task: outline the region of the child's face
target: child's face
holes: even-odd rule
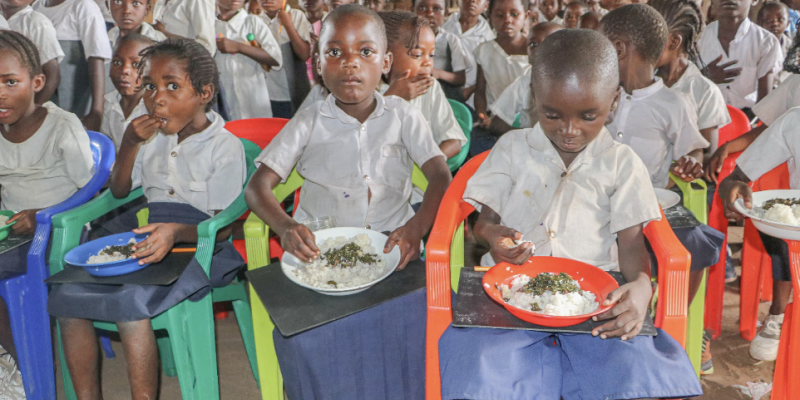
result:
[[[524,8],[519,0],[497,0],[493,8],[491,14],[492,25],[495,29],[496,33],[498,37],[514,37],[518,35],[524,26],[526,15]]]
[[[779,38],[787,28],[789,21],[788,13],[784,7],[772,7],[766,10],[762,9],[758,21],[758,25],[769,31]]]
[[[601,8],[601,1],[599,0],[587,0],[585,2],[590,10],[595,12],[599,12]]]
[[[528,8],[526,11],[526,19],[527,29],[529,32],[531,28],[540,22],[540,14],[537,8]]]
[[[235,11],[241,9],[244,5],[244,0],[217,0],[217,4],[220,11],[224,12],[228,12]]]
[[[427,20],[434,32],[438,32],[439,28],[443,22],[444,17],[445,15],[446,7],[443,0],[417,0],[414,11],[417,15]]]
[[[480,15],[487,10],[488,6],[488,0],[461,0],[459,4],[459,11],[463,14],[469,15],[475,17]]]
[[[36,0],[0,0],[0,4],[7,9],[20,9],[32,4]]]
[[[261,6],[263,10],[269,12],[273,12],[281,10],[283,5],[283,0],[261,0]]]
[[[531,29],[527,39],[527,48],[529,64],[532,65],[535,57],[536,48],[551,34],[556,31],[562,28],[555,26],[554,27],[540,28],[535,27]]]
[[[369,8],[374,11],[377,12],[383,11],[385,6],[385,0],[365,0],[363,4],[368,8]]]
[[[160,130],[165,134],[176,134],[182,131],[193,121],[205,114],[206,105],[210,103],[214,94],[214,89],[212,84],[204,86],[202,93],[197,93],[192,85],[189,74],[186,61],[178,60],[173,57],[161,55],[149,59],[143,71],[142,80],[144,91],[143,99],[147,110],[149,114],[162,119],[166,123]]]
[[[573,4],[568,6],[565,10],[564,17],[564,28],[577,28],[580,17],[587,11],[579,4]]]
[[[325,4],[327,5],[329,11],[333,11],[336,7],[347,4],[350,4],[354,2],[351,0],[325,0]]]
[[[108,4],[112,17],[119,28],[124,31],[131,31],[139,28],[150,9],[150,5],[148,0],[108,0]]]
[[[431,76],[433,67],[433,55],[435,47],[435,36],[430,27],[424,26],[420,29],[418,44],[417,48],[411,49],[405,47],[405,39],[397,40],[389,49],[393,57],[391,73],[391,81],[403,75],[406,71],[410,71],[409,76]]]
[[[357,105],[367,101],[371,101],[374,91],[378,87],[382,74],[388,74],[392,65],[392,56],[386,52],[384,45],[379,39],[381,32],[376,22],[363,14],[351,14],[341,16],[327,27],[319,39],[320,53],[318,68],[326,86],[340,103],[350,105]]]
[[[562,159],[569,158],[570,161],[600,134],[608,116],[616,106],[619,96],[619,90],[608,89],[612,86],[605,82],[596,82],[585,79],[571,79],[564,80],[540,82],[535,90],[532,83],[531,92],[535,94],[535,110],[538,114],[541,128],[556,148]]]
[[[752,0],[719,0],[715,1],[718,19],[729,18],[743,17],[748,15]]]
[[[592,13],[581,17],[579,20],[579,28],[583,29],[587,29],[596,30],[599,28],[599,23],[600,21],[596,13]]]
[[[5,49],[0,57],[0,124],[7,125],[13,125],[35,109],[34,98],[36,92],[40,91],[44,85],[45,81],[44,75],[31,76],[28,68],[24,66],[15,52]]]
[[[557,0],[539,0],[539,10],[544,17],[548,20],[552,20],[557,14],[559,10],[559,4]]]
[[[141,89],[140,85],[139,68],[141,60],[139,54],[146,46],[143,44],[132,41],[128,41],[119,45],[112,57],[110,69],[110,77],[113,84],[116,89],[123,97],[136,95]]]
[[[315,13],[322,12],[324,5],[324,0],[304,0],[299,3],[303,9],[308,12]]]

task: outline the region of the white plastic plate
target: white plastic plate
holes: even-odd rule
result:
[[[662,209],[666,209],[672,207],[676,205],[680,202],[680,195],[670,190],[658,188],[654,188],[658,202]]]
[[[742,214],[750,218],[757,229],[771,236],[787,240],[800,241],[800,226],[792,225],[766,220],[756,215],[752,209],[746,209],[742,199],[737,199],[733,206]],[[766,191],[753,192],[753,206],[756,207],[762,206],[766,201],[777,198],[800,198],[800,190],[770,190]]]

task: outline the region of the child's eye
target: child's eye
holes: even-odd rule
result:
[[[142,3],[138,1],[134,1],[133,4],[135,7],[139,7],[143,4]]]
[[[170,90],[176,90],[180,87],[178,85],[174,83],[171,83],[167,85],[167,88]]]
[[[13,79],[9,79],[6,81],[6,85],[10,87],[16,86],[16,84],[20,81]]]
[[[146,89],[144,90],[150,91],[155,90],[155,86],[154,85],[149,83],[146,83],[142,86]]]
[[[585,115],[581,118],[586,121],[588,122],[592,122],[596,120],[597,118],[597,116],[595,115]]]
[[[331,49],[326,52],[328,56],[337,57],[341,55],[341,51],[338,49]]]
[[[113,3],[113,4],[117,5],[121,5],[122,3],[122,1],[120,0],[114,0]]]
[[[140,66],[140,62],[133,62],[132,65],[133,67],[138,69]]]
[[[122,65],[122,62],[119,60],[113,60],[111,65],[118,66]]]
[[[361,49],[361,55],[365,57],[368,57],[374,54],[375,52],[374,50],[369,48],[364,48],[366,49]]]
[[[510,14],[513,18],[517,18],[520,14],[521,13],[515,12],[511,12]]]
[[[554,114],[545,114],[545,117],[549,120],[555,120],[559,119],[559,116]]]

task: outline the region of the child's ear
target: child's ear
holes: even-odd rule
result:
[[[618,60],[622,60],[627,56],[630,49],[628,47],[628,43],[625,42],[621,40],[616,39],[612,41],[612,45],[613,44],[618,57]]]
[[[215,94],[214,85],[212,84],[207,84],[202,87],[202,91],[200,95],[203,104],[209,104],[213,99]]]
[[[622,90],[622,86],[618,86],[615,92],[614,98],[611,105],[609,112],[609,114],[613,115],[619,103],[620,97],[621,99]]]
[[[35,93],[36,93],[40,92],[43,88],[46,82],[46,76],[43,74],[38,74],[34,76],[33,75],[32,82],[33,88]]]
[[[674,51],[678,49],[679,49],[682,44],[683,40],[682,36],[676,33],[670,33],[669,36],[667,47],[670,51]]]
[[[387,75],[390,73],[392,65],[393,59],[393,54],[390,52],[386,52],[383,65],[382,74]]]

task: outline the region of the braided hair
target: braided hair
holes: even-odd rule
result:
[[[38,50],[34,43],[25,36],[15,31],[7,30],[0,30],[0,53],[5,53],[8,51],[14,52],[22,66],[26,68],[32,77],[36,75],[42,74],[40,59]]]
[[[630,42],[636,47],[636,51],[643,60],[655,64],[659,59],[667,42],[669,33],[666,22],[663,17],[650,6],[643,4],[629,4],[609,12],[600,22],[600,31],[611,40],[621,40]]]
[[[140,66],[139,73],[141,74],[145,65],[153,58],[160,56],[169,56],[186,62],[186,70],[195,92],[199,95],[203,93],[203,87],[211,83],[214,91],[211,102],[206,105],[206,111],[209,111],[215,102],[220,87],[218,69],[213,58],[207,50],[195,40],[182,38],[167,38],[169,39],[157,43],[141,51],[140,55],[142,59]]]
[[[420,17],[414,13],[407,11],[387,11],[377,13],[383,21],[386,27],[388,46],[392,46],[401,40],[405,40],[404,46],[410,51],[418,47],[421,27],[429,25],[426,19]],[[409,32],[407,28],[412,28]]]
[[[693,0],[651,0],[648,4],[659,12],[665,19],[670,33],[674,32],[680,34],[683,39],[682,44],[684,52],[688,55],[689,59],[702,71],[706,67],[701,59],[697,43],[701,35],[703,27],[703,20],[701,10]]]

